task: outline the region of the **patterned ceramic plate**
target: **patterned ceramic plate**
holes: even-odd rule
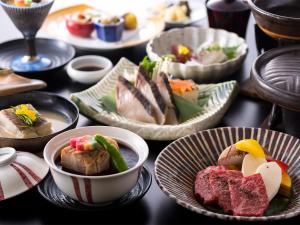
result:
[[[136,133],[146,139],[157,140],[173,140],[178,138],[195,132],[201,130],[213,127],[218,124],[229,107],[235,96],[237,91],[237,85],[236,81],[232,81],[216,84],[199,85],[202,94],[209,97],[208,101],[205,105],[201,114],[183,123],[176,125],[161,125],[146,123],[130,120],[115,113],[105,111],[99,103],[99,99],[110,92],[115,88],[118,76],[121,74],[131,74],[138,69],[136,65],[124,58],[123,57],[120,61],[108,75],[93,87],[82,92],[72,94],[71,98],[76,103],[79,108],[81,113],[102,123],[127,129]]]
[[[85,4],[81,4],[62,9],[54,12],[48,15],[40,32],[40,36],[52,37],[61,39],[75,46],[79,49],[93,51],[101,51],[118,49],[131,47],[142,44],[148,41],[164,30],[165,22],[161,19],[157,19],[153,18],[149,19],[137,18],[140,20],[138,21],[139,25],[138,28],[132,31],[124,31],[122,37],[121,41],[111,43],[102,41],[98,39],[95,30],[92,34],[90,38],[83,38],[74,36],[69,33],[66,27],[65,21],[68,16],[75,13],[82,12],[89,10],[93,10],[94,8]]]
[[[135,187],[128,193],[116,201],[104,204],[98,204],[92,205],[88,204],[84,204],[72,199],[64,194],[56,185],[52,177],[53,176],[48,175],[44,182],[43,182],[38,186],[38,190],[41,195],[47,200],[57,206],[73,210],[84,211],[94,211],[107,210],[123,206],[134,202],[142,198],[146,193],[150,187],[152,182],[151,174],[149,170],[145,167],[143,167],[138,181]]]
[[[179,139],[173,142],[162,151],[155,162],[155,177],[158,184],[164,193],[184,207],[200,214],[221,219],[230,220],[258,221],[277,220],[289,218],[300,215],[300,163],[300,140],[290,135],[274,131],[257,128],[216,128],[199,132]],[[199,203],[195,198],[193,192],[194,183],[197,172],[211,165],[215,165],[220,153],[228,146],[235,143],[240,140],[250,138],[258,140],[262,146],[266,147],[274,158],[281,160],[288,164],[289,168],[288,172],[292,179],[293,187],[293,196],[289,204],[283,210],[269,216],[255,217],[232,216],[209,210]]]

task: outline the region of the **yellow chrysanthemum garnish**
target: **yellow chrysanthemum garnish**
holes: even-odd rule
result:
[[[189,48],[183,45],[179,45],[178,48],[178,53],[181,55],[188,55],[190,52]]]
[[[25,104],[22,104],[15,107],[14,108],[15,113],[19,119],[23,121],[26,125],[31,126],[33,126],[37,119],[37,115],[38,116],[36,111],[28,108],[29,107]]]

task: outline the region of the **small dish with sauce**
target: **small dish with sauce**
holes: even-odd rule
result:
[[[45,147],[44,152],[44,158],[46,162],[50,167],[50,171],[57,186],[60,190],[73,199],[86,204],[95,204],[111,202],[118,199],[131,190],[136,185],[142,168],[148,156],[149,149],[145,141],[139,136],[130,131],[121,128],[101,126],[94,126],[90,127],[83,127],[70,130],[60,134],[49,141]]]
[[[81,56],[74,59],[68,64],[67,68],[67,72],[70,77],[75,81],[85,84],[92,84],[97,82],[101,80],[111,69],[113,65],[111,61],[107,58],[101,56],[91,55],[87,55],[85,56]]]

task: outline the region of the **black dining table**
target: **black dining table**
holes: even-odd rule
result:
[[[11,199],[0,202],[0,225],[25,224],[34,224],[38,225],[47,224],[143,224],[151,225],[178,224],[201,224],[206,225],[247,223],[241,222],[224,221],[204,216],[190,211],[177,204],[174,200],[168,198],[160,189],[155,181],[154,172],[154,163],[159,153],[171,142],[169,141],[147,141],[150,153],[146,163],[147,168],[151,171],[153,181],[149,190],[143,198],[131,204],[117,208],[108,210],[101,210],[93,212],[80,212],[57,207],[46,200],[40,195],[36,187],[25,193]],[[244,96],[243,94],[239,93],[235,100],[217,127],[260,127],[270,112],[272,105],[265,101]],[[48,87],[42,91],[53,92],[69,98],[71,93],[78,92],[86,89],[90,86],[80,84],[73,81],[69,78],[65,70],[61,69],[44,75],[46,76]],[[252,64],[258,54],[257,45],[255,35],[254,20],[251,18],[248,25],[247,35],[246,39],[249,46],[247,57],[241,69],[230,77],[228,80],[236,80],[241,84],[249,78]],[[77,51],[77,56],[89,54],[96,54],[108,57],[115,65],[121,57],[125,57],[137,64],[146,54],[145,45],[135,47],[104,53]],[[99,123],[80,115],[78,127],[99,125]],[[300,218],[296,217],[288,220],[272,222],[263,222],[266,224],[300,224]]]

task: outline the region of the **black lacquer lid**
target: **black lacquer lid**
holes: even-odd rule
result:
[[[257,93],[264,99],[274,103],[283,107],[290,110],[300,111],[300,45],[293,45],[293,46],[277,48],[268,51],[259,56],[255,61],[252,67],[251,78],[254,82]]]

